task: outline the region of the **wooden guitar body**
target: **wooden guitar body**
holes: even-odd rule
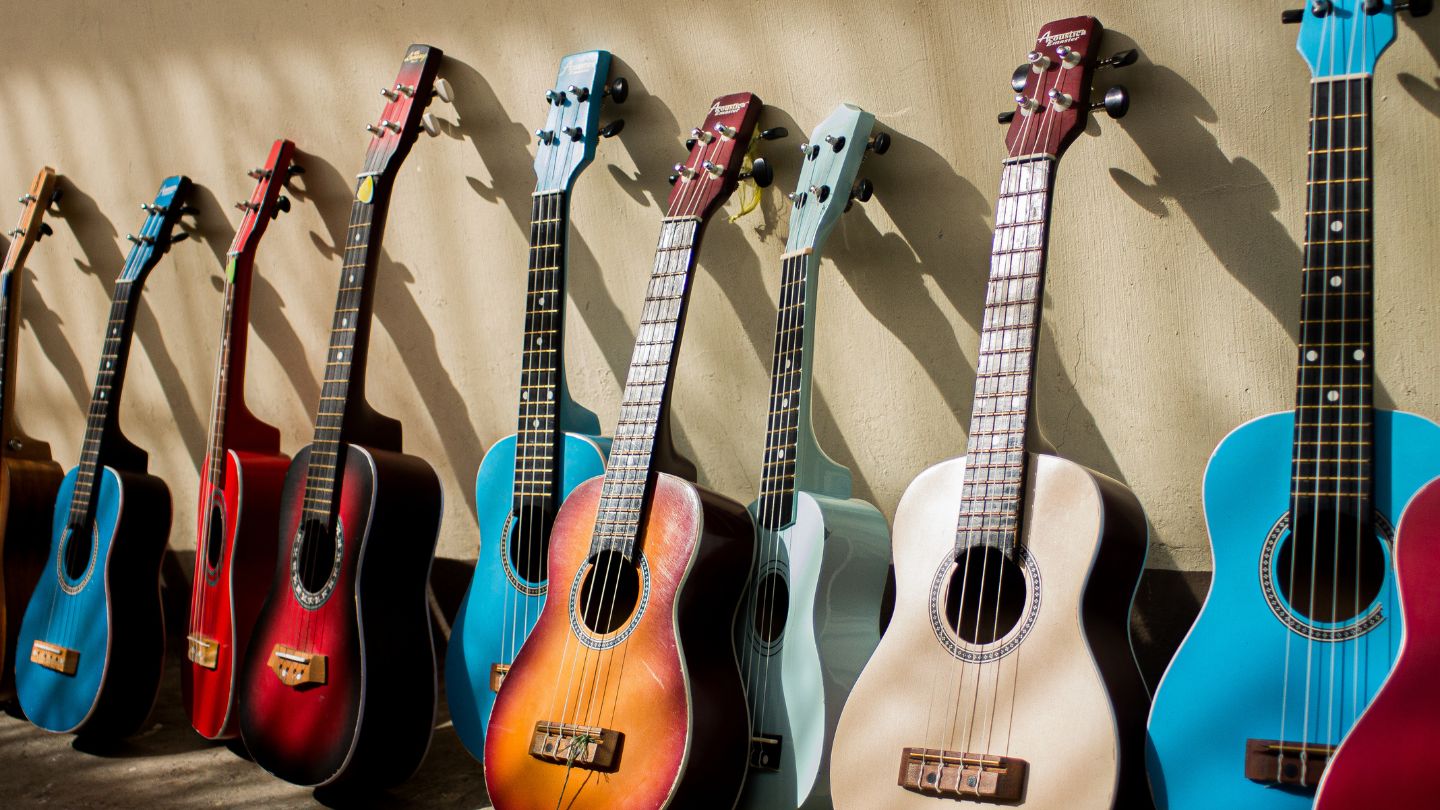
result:
[[[830,777],[836,807],[860,810],[992,805],[992,801],[947,798],[899,787],[903,748],[927,748],[1017,758],[1029,764],[1022,795],[1012,806],[1072,810],[1145,807],[1148,803],[1141,764],[1146,696],[1128,641],[1128,614],[1146,552],[1146,523],[1137,501],[1122,485],[1069,461],[1050,455],[1031,454],[1016,574],[1023,577],[1016,625],[984,647],[958,637],[944,610],[956,560],[956,531],[965,457],[945,462],[922,473],[904,494],[894,522],[895,610],[883,639],[850,695],[837,732]],[[992,658],[983,664],[963,663],[955,651],[969,658]]]
[[[1346,810],[1373,807],[1423,807],[1435,803],[1437,793],[1432,778],[1435,765],[1432,753],[1440,742],[1440,702],[1435,693],[1435,679],[1440,670],[1440,602],[1434,598],[1434,583],[1440,582],[1440,478],[1422,488],[1407,505],[1398,525],[1395,547],[1396,586],[1404,623],[1399,653],[1391,673],[1335,753],[1319,787],[1315,806],[1321,810]]]
[[[776,533],[757,531],[757,543],[779,544],[741,606],[737,644],[742,674],[760,694],[758,723],[764,736],[780,738],[779,760],[750,769],[740,806],[758,808],[830,808],[830,748],[846,698],[880,640],[882,602],[889,561],[889,528],[882,513],[862,500],[834,498],[803,491],[797,492],[794,523]],[[783,622],[766,631],[767,604],[756,604],[757,599],[784,605]],[[759,501],[751,504],[752,516],[760,526]],[[766,560],[766,549],[756,551]]]
[[[232,738],[239,733],[234,701],[237,670],[266,594],[264,588],[275,568],[276,548],[275,530],[279,520],[279,501],[289,461],[284,455],[228,450],[223,488],[209,481],[209,462],[203,466],[197,515],[200,531],[190,626],[192,634],[213,647],[213,663],[191,660],[181,667],[183,701],[193,727],[207,739]]]
[[[429,465],[416,457],[352,444],[346,447],[337,510],[338,544],[320,605],[310,608],[299,602],[300,580],[292,569],[307,544],[298,544],[305,482],[311,450],[308,445],[291,463],[280,502],[280,539],[271,589],[254,628],[241,673],[240,731],[257,765],[295,784],[382,787],[398,784],[416,771],[429,745],[435,710],[436,672],[426,590],[437,537],[441,503],[440,483]],[[310,657],[310,682],[287,683],[294,670],[276,651]]]
[[[488,793],[497,810],[609,808],[729,808],[734,805],[746,772],[747,708],[735,661],[732,624],[753,552],[753,526],[743,506],[674,476],[658,473],[637,548],[645,585],[637,606],[612,634],[593,635],[575,607],[588,566],[602,478],[580,484],[559,511],[551,535],[549,569],[557,597],[549,599],[496,700],[486,738],[484,762]],[[537,722],[577,723],[612,730],[622,735],[613,768],[593,769],[540,759],[529,752]],[[577,714],[577,695],[588,701]]]
[[[1288,538],[1294,412],[1274,413],[1249,422],[1226,436],[1210,460],[1204,482],[1204,503],[1215,570],[1205,605],[1158,686],[1149,724],[1148,768],[1157,805],[1163,808],[1245,807],[1257,810],[1309,808],[1315,792],[1245,778],[1247,739],[1301,741],[1314,745],[1337,745],[1389,673],[1402,633],[1387,525],[1425,481],[1440,473],[1440,426],[1413,414],[1374,410],[1374,506],[1382,539],[1375,541],[1385,564],[1376,597],[1353,618],[1336,623],[1310,622],[1292,609],[1280,582],[1279,550]],[[1289,694],[1288,709],[1282,712],[1282,696]],[[1316,685],[1306,701],[1307,683]]]
[[[476,478],[475,499],[480,530],[480,553],[473,578],[453,623],[445,665],[446,696],[455,731],[471,754],[480,759],[484,749],[485,733],[496,692],[492,690],[492,667],[498,661],[510,659],[528,636],[546,601],[548,580],[531,581],[520,570],[519,558],[526,554],[513,544],[516,435],[512,434],[493,445],[483,459]],[[603,473],[610,439],[575,433],[565,433],[559,492],[563,500],[580,484]],[[512,624],[507,633],[502,618]]]
[[[107,738],[125,737],[140,730],[150,713],[158,693],[165,649],[165,630],[158,586],[160,563],[167,540],[172,508],[167,487],[159,478],[146,474],[104,467],[99,478],[89,560],[77,577],[64,570],[63,556],[71,537],[67,523],[77,471],[72,469],[61,483],[55,507],[48,560],[25,611],[17,646],[16,687],[21,706],[32,723],[47,730]],[[70,675],[30,660],[35,641],[72,650],[73,671]]]
[[[55,501],[65,471],[56,463],[49,460],[47,451],[44,459],[23,459],[10,456],[0,459],[0,565],[4,568],[0,581],[0,642],[0,701],[14,696],[14,666],[20,624],[27,603],[45,566],[48,549],[45,540],[48,534],[51,508]]]

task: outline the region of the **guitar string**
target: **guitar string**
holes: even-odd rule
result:
[[[1357,446],[1364,461],[1363,467],[1365,479],[1357,490],[1356,505],[1357,536],[1365,543],[1378,542],[1378,534],[1365,528],[1367,519],[1373,520],[1373,487],[1375,468],[1373,445],[1373,358],[1367,353],[1367,345],[1373,344],[1373,299],[1368,291],[1372,289],[1369,267],[1375,260],[1369,211],[1373,206],[1373,187],[1372,132],[1370,128],[1372,85],[1368,77],[1362,81],[1362,115],[1359,120],[1361,131],[1360,175],[1372,179],[1362,192],[1358,216],[1360,223],[1360,261],[1362,330],[1357,351],[1363,364],[1357,364],[1357,374],[1361,382],[1360,394],[1364,401],[1358,409],[1358,422],[1370,422],[1370,432],[1367,436],[1363,428],[1357,432],[1366,444]],[[1363,643],[1357,639],[1353,656],[1354,670],[1352,682],[1352,725],[1362,711],[1360,688],[1360,658],[1368,652],[1369,642],[1368,637]],[[1355,616],[1360,616],[1360,546],[1357,542],[1355,572]],[[1391,578],[1387,577],[1382,584],[1382,594],[1388,599]],[[1387,569],[1394,570],[1395,562],[1393,557],[1387,561]],[[1367,26],[1365,33],[1368,38],[1371,32]],[[1368,41],[1364,51],[1368,53]],[[1368,350],[1373,355],[1373,347]]]

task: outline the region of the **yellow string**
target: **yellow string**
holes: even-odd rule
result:
[[[737,190],[741,203],[741,210],[736,214],[729,217],[729,222],[733,223],[758,208],[762,197],[762,191],[755,183],[753,179],[748,178],[742,182]],[[762,140],[759,136],[760,129],[757,123],[755,132],[752,136],[747,151],[742,160],[742,173],[751,171]],[[746,200],[746,188],[751,189],[752,195]]]

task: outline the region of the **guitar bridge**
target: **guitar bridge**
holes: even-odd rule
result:
[[[267,665],[285,685],[298,688],[309,684],[324,684],[327,678],[326,655],[305,652],[276,643],[268,660]]]
[[[30,661],[38,665],[65,675],[74,675],[78,664],[79,651],[41,641],[34,640],[30,654]]]
[[[1244,774],[1247,779],[1261,783],[1285,785],[1311,789],[1318,786],[1329,759],[1336,750],[1336,746],[1314,743],[1301,743],[1275,740],[1252,739],[1246,741]]]
[[[202,667],[213,670],[217,668],[218,643],[195,634],[187,636],[187,654],[188,660]]]
[[[902,752],[898,782],[899,787],[934,797],[1003,802],[1019,800],[1023,795],[1028,763],[1017,758],[925,748],[904,748]]]
[[[624,734],[604,728],[541,721],[536,723],[529,752],[533,756],[544,761],[568,766],[572,765],[594,770],[611,771],[615,770]]]
[[[510,669],[510,665],[497,663],[492,665],[490,676],[490,687],[493,692],[498,693],[504,680]]]
[[[767,734],[762,736],[752,736],[750,740],[749,755],[749,765],[751,769],[770,772],[779,772],[782,742],[780,735]]]

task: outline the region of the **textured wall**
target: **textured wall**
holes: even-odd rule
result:
[[[30,260],[21,361],[20,421],[68,466],[76,463],[109,294],[141,212],[163,175],[185,172],[201,185],[201,238],[177,245],[149,281],[121,419],[176,496],[173,544],[190,549],[218,331],[220,262],[253,182],[245,176],[279,135],[297,142],[307,167],[293,211],[272,227],[259,252],[249,384],[252,410],[281,426],[287,451],[307,442],[337,282],[337,245],[372,119],[410,41],[442,47],[456,104],[434,106],[445,133],[418,143],[398,182],[379,278],[370,395],[380,411],[403,418],[407,448],[437,466],[447,494],[440,553],[465,558],[477,553],[471,482],[485,448],[513,428],[533,153],[529,142],[561,54],[598,47],[612,50],[633,87],[623,136],[605,143],[575,192],[570,321],[571,381],[578,399],[613,424],[672,164],[713,96],[750,89],[770,104],[763,123],[789,126],[793,139],[772,151],[778,180],[757,214],[709,227],[677,384],[677,435],[709,486],[748,502],[757,487],[780,252],[802,135],[842,100],[870,109],[896,137],[890,155],[866,161],[877,199],[849,214],[828,246],[819,323],[816,420],[823,446],[856,472],[857,491],[889,513],[918,471],[963,449],[1003,134],[993,115],[1008,106],[1008,76],[1047,19],[1092,12],[1110,27],[1105,48],[1140,47],[1141,63],[1100,80],[1126,82],[1136,102],[1124,122],[1100,121],[1072,147],[1059,177],[1039,378],[1042,428],[1062,453],[1129,483],[1145,503],[1156,532],[1151,566],[1193,570],[1209,567],[1198,487],[1211,448],[1238,423],[1290,405],[1309,76],[1275,2],[1032,2],[699,3],[373,2],[211,2],[82,3],[54,1],[13,8],[3,29],[5,99],[0,109],[0,188],[18,196],[43,162],[69,178],[63,219]],[[1377,76],[1379,403],[1440,417],[1439,296],[1433,199],[1440,153],[1440,18],[1404,23]],[[8,225],[19,209],[4,195],[0,215]]]

